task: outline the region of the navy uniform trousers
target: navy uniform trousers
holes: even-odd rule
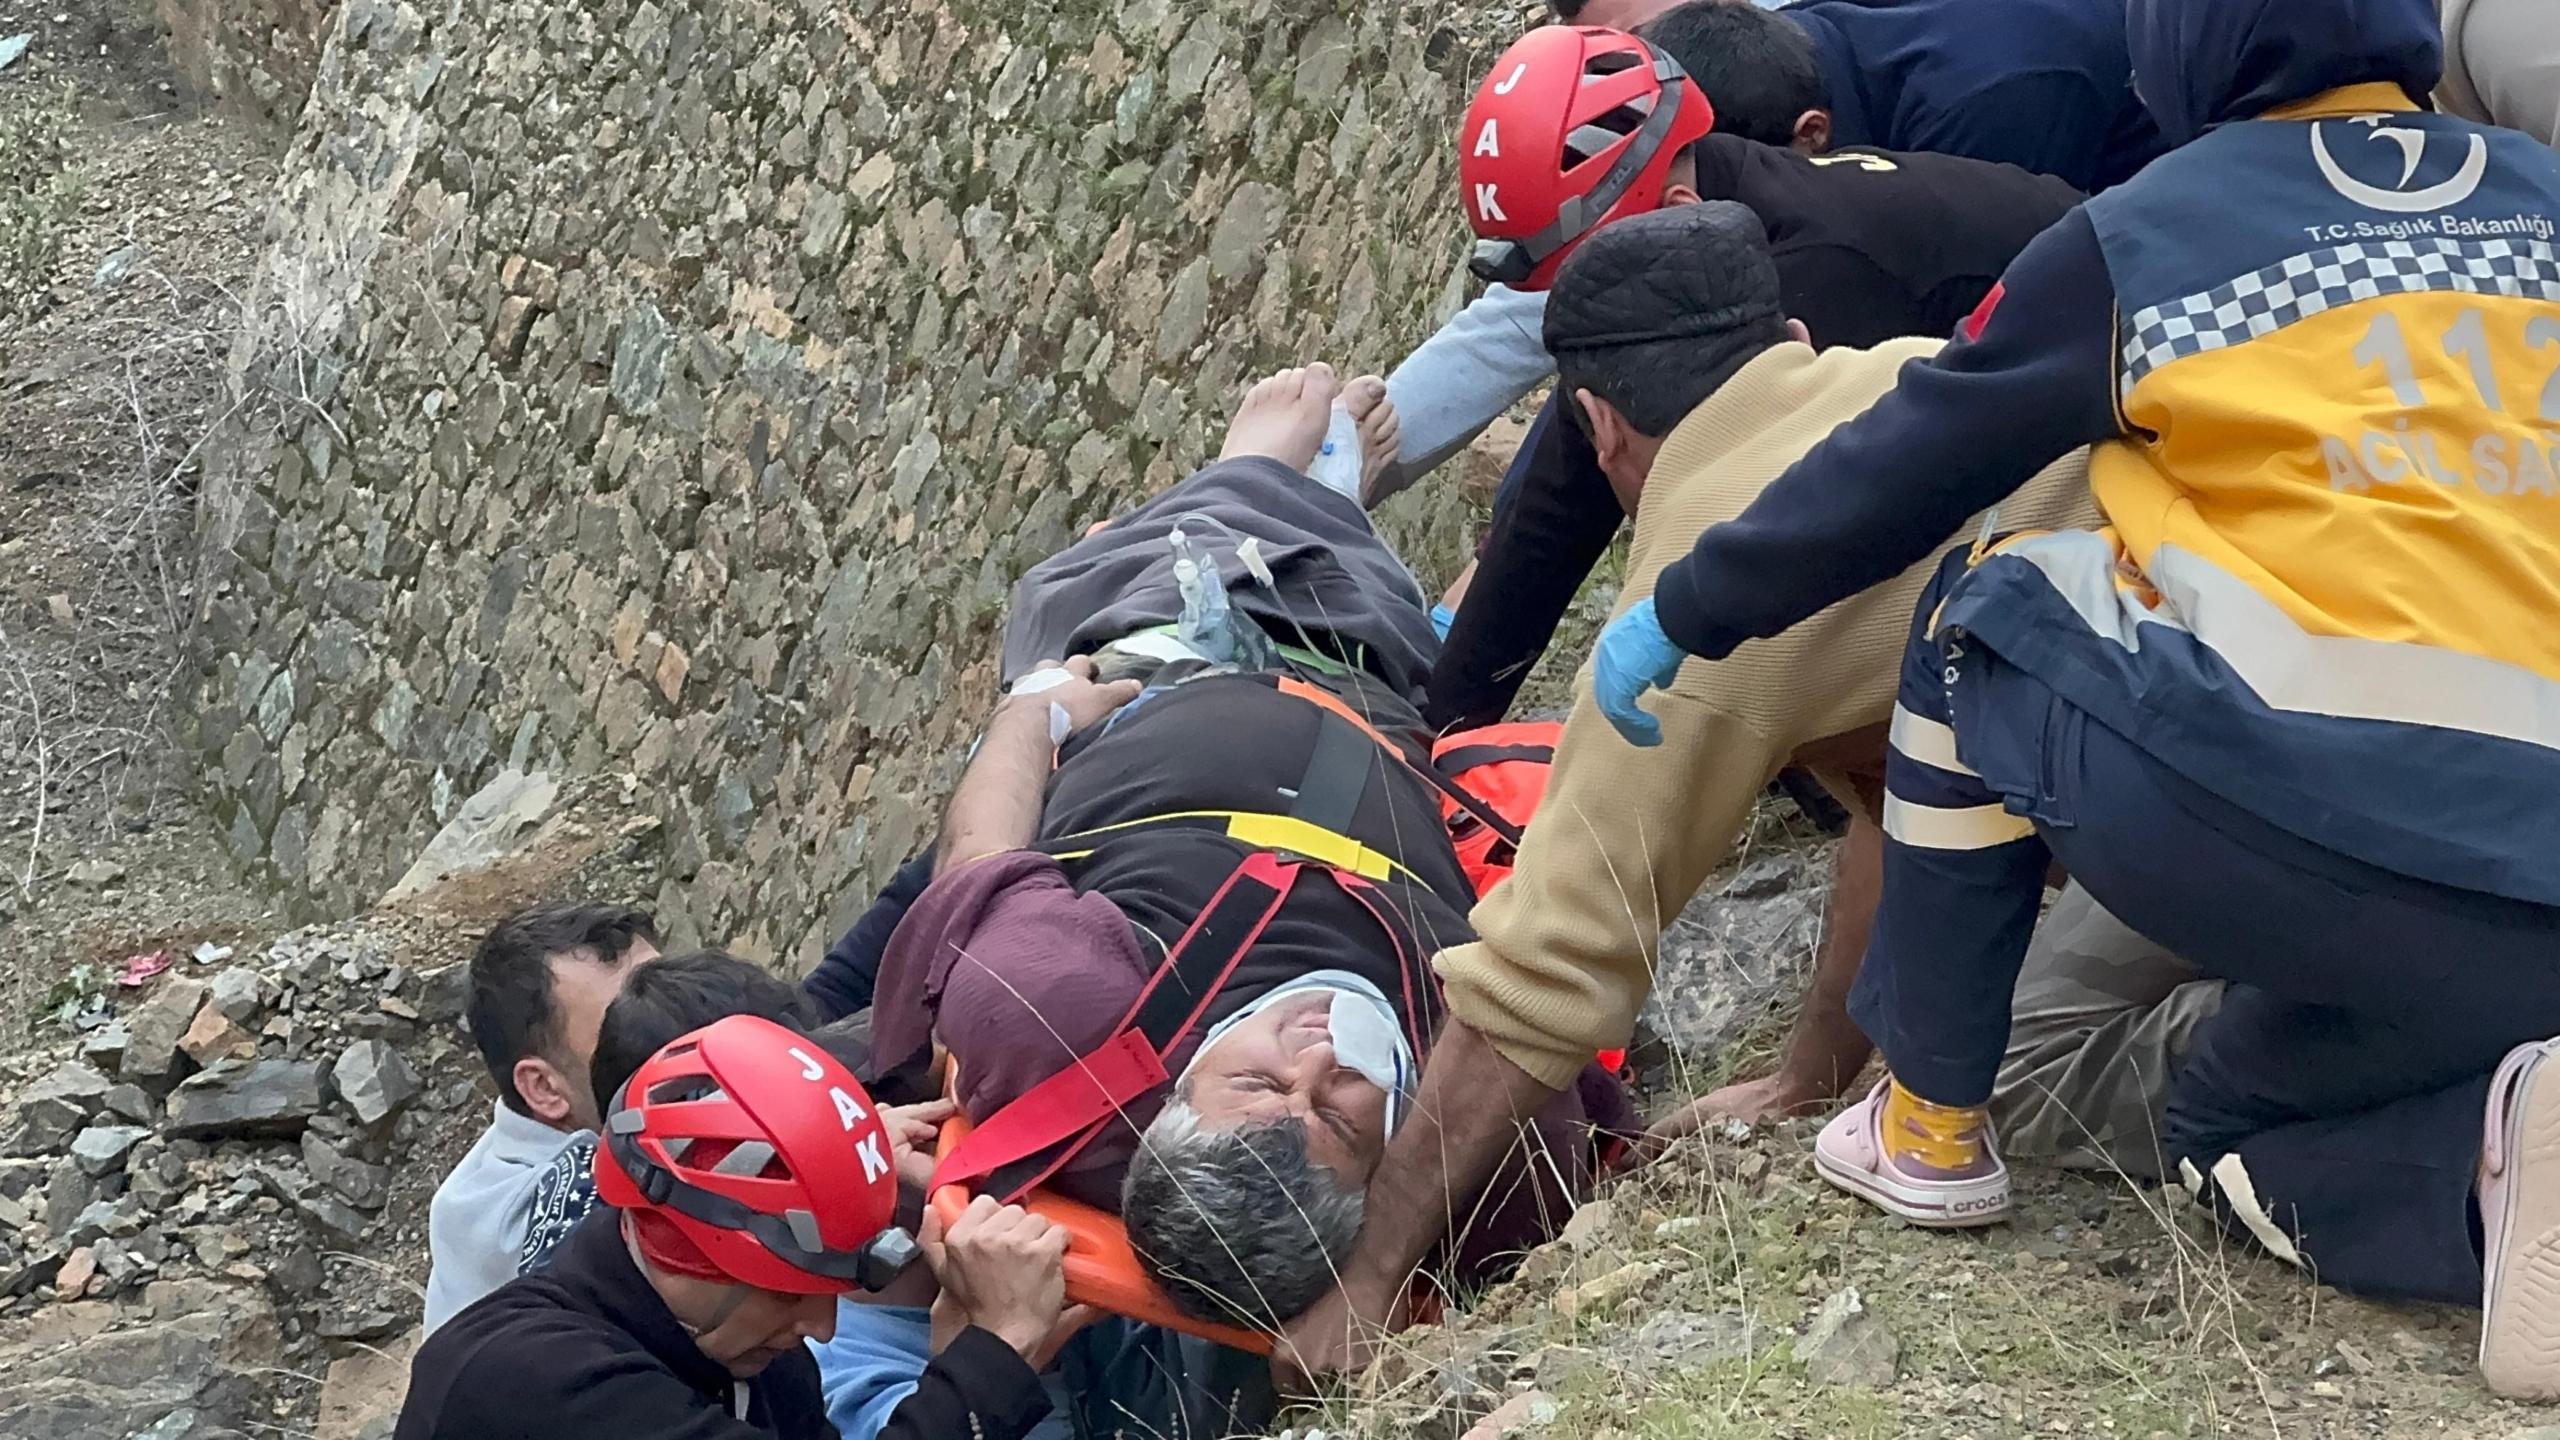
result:
[[[2133,929],[2232,985],[2221,1011],[2201,1026],[2173,1085],[2162,1137],[2168,1159],[2231,1228],[2342,1288],[2377,1296],[2477,1303],[2482,1271],[2473,1190],[2490,1075],[2509,1048],[2560,1034],[2560,910],[2409,879],[2323,848],[2206,793],[1965,635],[1928,633],[1940,599],[1966,566],[1965,551],[1952,554],[1919,604],[1892,727],[1884,897],[1851,1009],[1907,1090],[1940,1105],[1979,1105],[1989,1097],[2008,1034],[2010,997],[2053,860]]]

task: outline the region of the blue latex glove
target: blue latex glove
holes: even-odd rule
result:
[[[1662,739],[1659,720],[1637,704],[1648,690],[1669,687],[1687,654],[1667,636],[1658,620],[1654,601],[1648,597],[1611,622],[1600,636],[1594,659],[1594,693],[1598,704],[1615,729],[1630,743],[1643,747],[1658,745]]]
[[[1435,604],[1429,612],[1430,621],[1437,637],[1445,642],[1448,638],[1454,624],[1455,614],[1448,606]]]

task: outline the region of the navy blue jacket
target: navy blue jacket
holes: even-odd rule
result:
[[[1937,152],[2001,162],[2058,177],[2085,193],[2121,182],[2160,151],[2160,138],[2134,93],[2127,47],[2125,0],[1799,0],[1781,12],[1804,28],[1819,51],[1830,95],[1834,145]]]

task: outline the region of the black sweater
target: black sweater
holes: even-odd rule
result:
[[[751,1382],[739,1382],[699,1350],[632,1261],[620,1233],[618,1212],[599,1207],[560,1246],[549,1269],[514,1280],[462,1312],[432,1335],[417,1354],[394,1440],[838,1440],[824,1408],[816,1362],[805,1348],[782,1356]],[[895,1409],[881,1440],[1018,1440],[1049,1411],[1049,1402],[1036,1374],[1009,1346],[987,1331],[968,1329],[926,1367],[919,1389]]]

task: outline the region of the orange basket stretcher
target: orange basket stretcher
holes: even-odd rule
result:
[[[1249,1353],[1268,1354],[1272,1348],[1271,1335],[1201,1320],[1183,1312],[1147,1274],[1131,1246],[1120,1217],[1101,1209],[1036,1188],[1017,1203],[1066,1230],[1070,1241],[1064,1263],[1066,1296],[1071,1304],[1085,1304],[1133,1320],[1177,1330]],[[965,1185],[943,1185],[932,1194],[930,1202],[946,1227],[956,1220],[975,1197]],[[965,1117],[956,1113],[940,1127],[936,1159],[948,1156],[973,1128]]]

